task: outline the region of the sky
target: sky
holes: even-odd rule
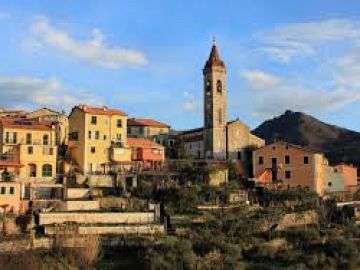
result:
[[[360,1],[356,0],[291,0],[221,0],[173,0],[132,1],[114,0],[38,1],[0,0],[0,106],[7,108],[23,108],[29,110],[44,106],[68,112],[74,105],[83,104],[114,107],[123,110],[131,117],[153,118],[167,123],[176,129],[199,128],[203,122],[202,106],[203,88],[202,69],[210,51],[213,36],[227,68],[228,119],[239,118],[253,129],[264,120],[278,116],[287,110],[302,111],[332,124],[360,131],[360,39]]]

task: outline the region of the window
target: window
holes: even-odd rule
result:
[[[69,134],[69,140],[77,141],[78,139],[78,132],[73,132]]]
[[[1,192],[0,193],[2,194],[6,194],[6,187],[2,186],[4,187],[1,187]]]
[[[27,151],[28,149],[28,153],[29,155],[33,154],[33,147],[32,146],[28,146]]]
[[[258,164],[259,163],[261,166],[263,164],[264,160],[263,156],[259,156]]]
[[[90,150],[91,150],[91,153],[95,153],[96,151],[94,146],[92,146]]]
[[[290,179],[291,177],[291,171],[285,171],[285,177],[286,179]]]
[[[96,116],[92,116],[91,119],[91,124],[95,124],[93,125],[97,124],[97,117]]]
[[[306,156],[304,158],[304,164],[308,164],[309,162],[309,158],[310,157]]]
[[[331,187],[332,186],[332,182],[328,182],[328,186]]]
[[[237,154],[237,158],[238,160],[242,160],[242,155],[241,151],[238,151]]]
[[[43,137],[43,143],[44,145],[48,145],[49,143],[49,138],[48,134],[44,134]]]
[[[100,136],[100,135],[99,131],[95,131],[95,139],[98,140]]]
[[[273,167],[277,167],[277,158],[273,158],[271,159],[272,165]]]
[[[117,127],[121,128],[122,126],[122,121],[123,120],[119,119],[117,121]]]
[[[14,187],[10,187],[10,194],[13,195],[15,194],[15,188]]]
[[[210,81],[206,81],[206,85],[205,86],[207,95],[210,95],[211,91],[211,82]]]
[[[29,166],[29,176],[32,177],[36,177],[36,173],[37,169],[36,164],[31,164],[27,165]]]
[[[285,164],[290,164],[290,156],[286,155],[285,158]]]
[[[218,80],[217,83],[216,88],[217,86],[217,91],[220,93],[222,93],[222,84],[221,80]]]
[[[5,141],[6,143],[15,144],[17,143],[17,134],[16,132],[10,133],[11,132],[6,132],[5,137]]]
[[[105,135],[103,137],[105,142],[106,139],[107,141],[107,135]]]
[[[10,136],[9,132],[6,132],[5,138],[5,142],[8,143],[10,142]]]
[[[49,148],[49,155],[53,155],[53,148],[51,148],[53,147]]]
[[[116,134],[116,136],[117,140],[121,140],[122,137],[120,133]]]
[[[45,177],[51,177],[52,175],[52,165],[48,164],[44,164],[42,167],[42,176]]]
[[[88,131],[88,139],[91,139],[92,136],[91,131]]]
[[[26,144],[32,144],[32,134],[31,133],[27,133],[26,136]]]

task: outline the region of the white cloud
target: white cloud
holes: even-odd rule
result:
[[[182,104],[181,105],[181,109],[185,111],[191,112],[195,112],[199,110],[199,105],[196,101],[192,100],[191,101],[187,101]]]
[[[30,39],[32,41],[28,44],[37,44],[36,47],[39,47],[47,45],[57,49],[69,55],[69,56],[81,59],[89,63],[106,68],[116,69],[125,65],[136,66],[141,66],[146,64],[147,60],[144,54],[138,51],[131,49],[119,47],[109,47],[104,42],[105,37],[99,28],[92,31],[92,37],[88,40],[78,40],[71,36],[66,32],[61,30],[50,24],[47,18],[42,17],[37,19],[36,19],[32,25],[31,30],[32,35]]]
[[[266,89],[266,91],[248,91],[253,104],[250,110],[254,116],[264,119],[282,113],[288,109],[315,114],[326,114],[338,111],[355,103],[360,103],[360,21],[345,19],[330,19],[321,21],[280,25],[270,30],[255,34],[256,41],[256,52],[261,52],[261,57],[264,53],[270,58],[262,57],[259,63],[260,69],[253,66],[251,70],[246,70],[240,73],[249,89]],[[276,73],[283,75],[277,76],[267,72],[267,67],[273,68],[273,59],[280,63],[276,68]]]
[[[191,91],[184,91],[183,94],[183,99],[184,99],[180,104],[179,108],[184,111],[189,112],[200,112],[201,110],[201,105],[199,101],[199,97],[195,97]]]
[[[360,39],[360,22],[348,19],[330,19],[321,21],[302,23],[295,23],[282,25],[272,30],[258,33],[254,36],[263,44],[258,50],[266,54],[273,59],[285,63],[289,63],[297,57],[301,57],[315,55],[318,51],[322,49],[321,45],[325,43],[337,41],[348,41],[358,43]]]
[[[337,90],[331,91],[308,89],[298,87],[298,88],[291,86],[283,86],[282,88],[274,89],[273,91],[260,95],[254,96],[255,104],[253,114],[258,117],[264,119],[278,115],[289,109],[296,111],[299,111],[311,113],[327,113],[336,111],[350,104],[360,100],[360,92],[351,92],[343,90]]]
[[[265,119],[282,113],[286,110],[289,109],[296,111],[301,111],[311,113],[326,113],[336,111],[342,108],[360,100],[360,88],[356,87],[360,84],[360,78],[356,77],[354,72],[353,76],[348,73],[341,75],[339,72],[334,88],[328,89],[314,88],[306,88],[304,81],[296,82],[288,78],[277,78],[277,84],[267,89],[267,91],[256,92],[252,92],[253,104],[253,114],[257,117]],[[360,70],[360,64],[353,69]],[[274,75],[268,74],[265,75],[271,77]]]
[[[2,106],[11,107],[33,108],[39,106],[51,106],[60,109],[68,109],[77,104],[97,104],[101,103],[101,98],[98,97],[86,92],[76,92],[69,89],[65,89],[58,79],[52,79],[46,80],[37,78],[25,77],[12,77],[0,76],[0,98]]]
[[[241,76],[246,80],[249,87],[255,89],[265,89],[274,87],[280,83],[282,81],[278,77],[261,71],[255,70],[251,70],[249,71],[245,71],[241,72]]]

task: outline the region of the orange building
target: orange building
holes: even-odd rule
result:
[[[325,184],[325,166],[328,166],[328,162],[324,155],[299,146],[289,144],[282,142],[277,142],[258,149],[253,152],[253,172],[257,182],[264,184],[269,184],[279,182],[281,182],[291,187],[302,186],[307,186],[320,194],[324,194]]]
[[[159,168],[163,162],[165,158],[165,150],[163,146],[153,141],[147,139],[141,138],[128,138],[127,142],[130,147],[132,151],[132,161],[138,161],[142,162],[145,168],[150,168],[154,169]]]
[[[328,165],[328,161],[322,153],[318,153],[303,147],[282,142],[277,142],[258,149],[253,152],[253,169],[255,180],[259,183],[267,185],[280,182],[291,187],[301,186],[308,187],[315,191],[320,195],[346,191],[351,191],[357,188],[357,168],[348,165],[342,164],[333,167]]]
[[[19,213],[21,210],[21,185],[19,182],[7,181],[0,181],[0,205],[1,211],[11,212],[12,213]]]

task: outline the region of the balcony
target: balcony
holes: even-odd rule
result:
[[[113,142],[110,148],[110,155],[111,161],[116,162],[130,162],[131,160],[131,149],[127,147],[124,146],[123,142],[119,141],[120,142]]]
[[[43,142],[44,141],[40,139],[28,141],[25,139],[7,139],[5,138],[3,142],[4,144],[11,145],[44,145]],[[47,145],[50,145],[51,143],[50,139],[49,142]]]

